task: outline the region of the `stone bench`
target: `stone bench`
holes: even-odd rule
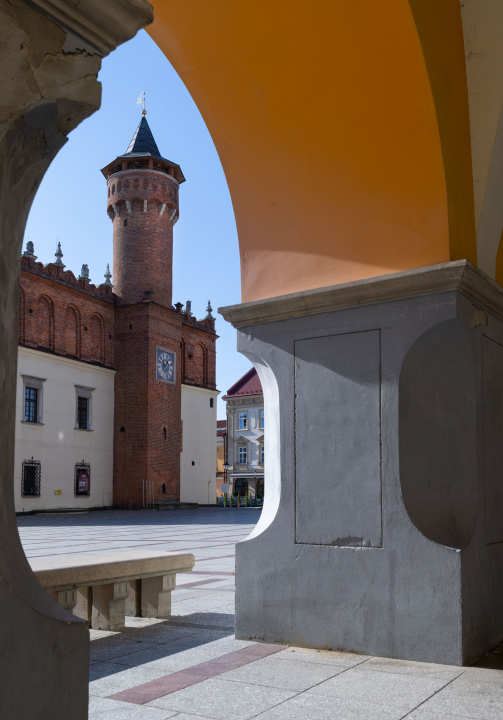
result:
[[[121,552],[106,552],[89,555],[63,555],[46,558],[34,558],[29,561],[33,571],[42,586],[58,604],[79,617],[88,621],[93,629],[118,630],[124,627],[126,615],[145,617],[168,618],[171,614],[171,592],[176,588],[176,573],[192,571],[195,560],[193,554],[144,550]]]

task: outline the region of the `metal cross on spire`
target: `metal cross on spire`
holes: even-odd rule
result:
[[[141,105],[143,109],[142,110],[142,114],[144,117],[147,113],[147,112],[145,108],[145,91],[143,91],[138,98],[137,103],[137,105]]]

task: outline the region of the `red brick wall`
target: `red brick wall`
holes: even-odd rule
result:
[[[19,342],[25,346],[34,348],[43,347],[63,356],[68,356],[84,361],[101,363],[110,367],[114,365],[113,346],[114,320],[113,294],[103,286],[98,288],[76,281],[72,273],[59,271],[62,277],[58,278],[56,273],[47,271],[55,267],[32,262],[31,265],[22,264],[20,280],[21,289]],[[98,332],[98,322],[101,322],[101,331]],[[101,338],[101,347],[98,338],[98,334]]]
[[[175,353],[178,366],[180,355],[181,329],[182,315],[152,302],[144,302],[140,304],[116,307],[115,355],[117,372],[115,380],[114,504],[124,507],[141,507],[143,503],[143,480],[153,483],[155,501],[178,501],[180,496],[181,406],[181,379],[178,367],[174,385],[156,380],[156,348],[161,347]],[[166,487],[166,493],[162,494],[163,483]],[[166,427],[166,439],[163,431]]]
[[[211,389],[216,389],[216,354],[215,345],[217,337],[213,331],[213,323],[209,323],[206,331],[201,329],[201,323],[190,323],[184,322],[182,329],[182,338],[184,346],[183,383],[201,386]]]
[[[107,182],[108,190],[107,211],[113,221],[114,269],[114,291],[121,303],[127,304],[139,302],[145,299],[145,291],[153,291],[152,300],[164,306],[171,307],[172,297],[173,220],[169,216],[172,209],[178,213],[178,184],[170,176],[146,169],[138,170],[127,170],[112,175]],[[143,210],[147,201],[147,212]],[[159,213],[164,205],[163,215]]]
[[[76,307],[72,304],[67,306],[65,314],[64,339],[64,352],[68,355],[78,357],[80,353],[80,321]]]

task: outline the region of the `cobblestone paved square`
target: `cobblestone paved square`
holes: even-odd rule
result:
[[[477,667],[465,668],[378,658],[351,654],[262,644],[234,639],[234,594],[235,544],[246,537],[257,523],[261,510],[251,508],[204,508],[188,511],[99,511],[77,514],[46,514],[18,517],[19,533],[28,558],[144,548],[193,552],[197,561],[192,573],[178,575],[172,603],[172,618],[168,621],[128,617],[124,632],[91,631],[90,693],[89,720],[245,720],[253,718],[279,720],[503,720],[503,654],[498,650],[484,658]]]

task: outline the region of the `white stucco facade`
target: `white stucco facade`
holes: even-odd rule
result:
[[[182,384],[181,391],[181,415],[183,431],[182,451],[180,458],[180,502],[196,502],[203,505],[215,503],[216,495],[216,401],[219,391]]]
[[[113,498],[113,458],[114,370],[26,348],[20,347],[18,353],[18,371],[17,376],[15,462],[14,478],[16,511],[54,510],[111,506]],[[23,463],[38,463],[40,496],[23,495]],[[82,462],[90,469],[89,494],[76,495],[75,468]],[[27,422],[25,414],[25,386],[37,389],[37,422]],[[79,396],[86,398],[88,411],[88,428],[77,428],[77,409]]]
[[[228,484],[222,486],[222,492],[235,495],[239,492],[243,493],[247,490],[252,498],[263,496],[264,471],[264,404],[263,395],[235,398],[227,400],[228,475]]]

